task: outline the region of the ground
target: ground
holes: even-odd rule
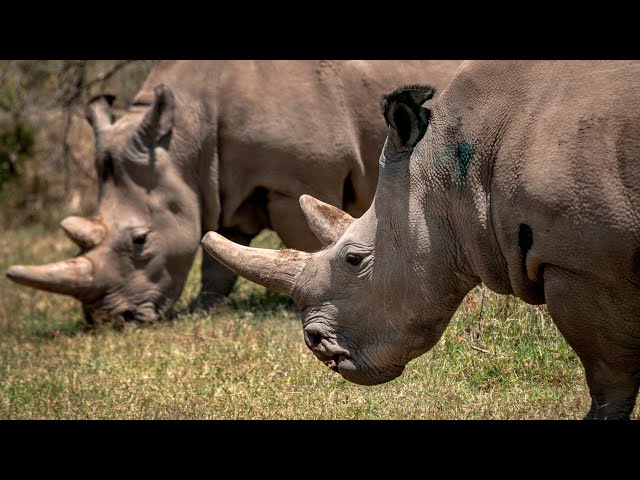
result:
[[[479,286],[466,299],[436,348],[410,363],[402,376],[382,386],[364,387],[348,383],[319,362],[305,346],[299,318],[285,297],[240,279],[228,302],[208,313],[187,314],[186,307],[196,293],[199,279],[198,255],[182,297],[167,319],[155,327],[118,331],[108,328],[87,330],[77,302],[71,298],[40,292],[0,279],[0,419],[493,419],[578,419],[588,411],[589,400],[580,362],[555,328],[544,306],[528,306],[512,297],[499,296]],[[53,262],[77,251],[61,231],[36,226],[7,230],[0,238],[0,270],[4,272],[9,264]],[[253,245],[274,247],[279,242],[274,233],[265,231]],[[640,418],[637,407],[633,418]]]

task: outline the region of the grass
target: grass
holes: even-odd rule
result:
[[[554,326],[544,307],[527,306],[513,297],[498,296],[480,286],[468,296],[435,349],[411,362],[402,376],[389,383],[369,388],[350,384],[321,364],[304,345],[299,319],[284,297],[241,279],[227,302],[209,313],[186,313],[186,306],[196,292],[199,278],[198,256],[183,295],[168,320],[148,329],[117,331],[108,328],[86,329],[76,300],[17,286],[3,277],[0,281],[0,419],[579,419],[588,411],[589,399],[580,362]],[[0,238],[0,271],[12,264],[50,262],[75,253],[75,249],[60,231],[28,227],[4,232]],[[253,243],[261,246],[276,245],[276,236],[266,231]],[[640,417],[637,407],[633,418]]]

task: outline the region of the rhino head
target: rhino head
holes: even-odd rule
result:
[[[416,171],[424,167],[415,159],[424,153],[425,142],[418,143],[427,133],[431,112],[421,105],[434,95],[434,88],[410,86],[383,97],[381,107],[390,130],[380,160],[379,180],[373,204],[362,217],[355,219],[338,209],[304,194],[299,200],[311,229],[325,246],[320,252],[310,253],[288,250],[271,251],[240,246],[213,232],[207,232],[202,241],[205,250],[216,259],[247,279],[291,296],[301,310],[305,343],[318,358],[349,381],[365,385],[387,382],[400,375],[409,361],[424,353],[436,343],[465,295],[477,282],[476,276],[466,273],[454,234],[450,228],[451,217],[446,206],[421,183],[414,180]]]
[[[134,104],[127,114],[116,121],[111,109],[114,97],[109,95],[96,96],[87,105],[85,114],[94,131],[96,142],[95,164],[99,181],[99,199],[97,211],[91,218],[69,217],[60,222],[63,230],[80,248],[80,253],[73,258],[46,265],[32,266],[13,265],[6,273],[9,278],[19,283],[47,291],[69,295],[81,300],[87,322],[106,321],[142,323],[153,322],[172,305],[180,294],[198,245],[199,213],[196,196],[176,167],[173,136],[175,97],[166,85],[156,87],[151,105]]]

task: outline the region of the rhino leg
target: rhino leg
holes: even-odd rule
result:
[[[201,309],[206,309],[218,303],[229,295],[236,281],[238,276],[226,267],[218,262],[205,252],[202,257],[201,272],[201,288],[197,297],[193,300],[189,306],[189,310],[193,311]],[[218,233],[235,242],[242,245],[249,245],[253,237],[234,230],[220,229]]]
[[[544,272],[545,296],[551,316],[565,338],[581,359],[592,399],[591,408],[584,419],[628,419],[633,411],[640,386],[640,310],[638,289],[630,285],[626,288],[613,288],[565,269],[547,265]]]

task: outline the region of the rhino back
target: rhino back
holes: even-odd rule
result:
[[[230,63],[221,75],[219,91],[220,125],[220,164],[222,201],[224,205],[223,224],[230,225],[234,223],[232,216],[256,186],[294,198],[306,193],[344,207],[351,214],[359,216],[367,209],[376,190],[378,157],[388,129],[378,107],[379,96],[400,84],[414,82],[430,77],[431,64],[424,62],[304,61],[239,61]],[[452,76],[459,62],[448,62],[438,69],[438,84],[444,86]]]
[[[260,61],[238,60],[234,61],[164,61],[157,63],[132,103],[142,105],[151,104],[154,86],[164,83],[174,89],[178,106],[176,110],[176,132],[179,140],[175,148],[184,151],[176,158],[189,159],[181,170],[194,170],[188,162],[199,162],[192,182],[206,182],[201,187],[204,214],[214,215],[216,219],[203,219],[208,229],[237,228],[253,233],[270,225],[265,206],[269,192],[296,199],[304,192],[342,207],[357,217],[368,208],[375,192],[379,154],[388,130],[378,107],[380,95],[402,84],[428,82],[443,90],[454,73],[460,61]],[[197,146],[203,151],[189,155]]]

